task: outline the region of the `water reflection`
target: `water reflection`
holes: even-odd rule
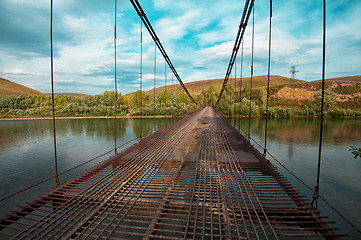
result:
[[[319,134],[320,120],[312,118],[300,119],[299,118],[293,119],[285,118],[283,119],[269,119],[268,126],[269,138],[275,140],[284,142],[311,143],[318,143]],[[350,139],[361,139],[361,119],[325,119],[324,124],[324,128],[323,141],[330,143],[341,144],[350,142]],[[265,119],[261,118],[251,119],[251,132],[260,133],[264,132],[265,128]],[[236,119],[229,119],[231,124],[232,124],[237,128],[240,126],[242,130],[248,133],[248,118],[238,118]],[[263,139],[261,134],[260,137]]]
[[[361,211],[361,165],[361,159],[354,159],[349,149],[349,145],[361,146],[361,119],[325,119],[323,133],[320,185],[320,193],[324,197],[334,206],[360,228],[361,222],[359,215]],[[293,172],[311,187],[315,186],[316,181],[320,123],[319,119],[269,119],[267,143],[267,149],[284,165]],[[256,118],[251,120],[251,137],[264,147],[264,141],[265,119]],[[351,234],[351,239],[358,239],[360,235],[354,232],[353,229],[340,218],[331,210],[321,203],[321,211],[336,220],[337,226],[341,228],[343,233]],[[313,193],[310,191],[271,158],[268,157],[281,173],[286,176],[297,189],[301,190],[301,193],[310,199]],[[240,119],[228,119],[236,128],[240,127],[247,135],[248,131],[248,118],[242,118]],[[250,142],[262,152],[264,152],[252,141]]]
[[[54,157],[52,120],[13,120],[9,121],[0,121],[0,198],[54,175]],[[56,121],[58,163],[59,173],[66,170],[114,148],[114,119],[100,118],[87,119],[60,119]],[[140,119],[136,119],[118,118],[116,122],[117,136],[117,144],[120,145],[133,139],[140,136]],[[46,184],[13,198],[8,201],[0,202],[0,215],[6,212],[20,204],[38,196],[54,187],[54,182],[51,181]],[[154,128],[161,129],[180,119],[165,118],[167,119],[156,118],[155,121],[152,119],[142,119],[143,135],[145,137],[152,133]],[[66,175],[60,177],[61,182],[67,181],[84,170],[108,158],[115,153],[111,153]],[[121,151],[136,142],[134,141],[118,150]]]

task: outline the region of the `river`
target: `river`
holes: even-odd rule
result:
[[[54,175],[54,156],[52,120],[7,120],[0,122],[0,199],[10,194]],[[323,144],[320,185],[320,194],[361,229],[361,158],[354,159],[349,147],[352,145],[361,147],[361,119],[326,119],[324,126]],[[316,181],[319,133],[319,119],[269,119],[267,146],[269,152],[283,164],[309,185],[314,188]],[[59,173],[67,170],[114,148],[114,119],[92,118],[84,119],[63,119],[57,120],[57,141],[58,165]],[[4,201],[0,202],[0,217],[6,212],[35,198],[55,187],[55,180],[53,179],[30,190]],[[140,119],[128,119],[122,118],[117,120],[117,146],[140,137]],[[154,122],[152,118],[142,120],[143,137],[151,134],[155,128],[160,129],[178,120],[170,118],[157,118]],[[265,123],[264,119],[256,118],[250,120],[251,138],[263,146]],[[337,222],[336,226],[342,229],[341,233],[351,234],[356,240],[353,230],[320,201],[320,210]],[[59,177],[61,182],[67,181],[76,175],[113,155],[112,152]],[[286,171],[276,162],[268,156],[268,158],[289,180],[304,195],[311,198],[313,194]],[[235,119],[229,118],[230,123],[247,133],[249,124],[247,118]],[[136,140],[121,147],[120,151],[136,142]],[[253,145],[258,146],[252,141]]]
[[[353,146],[361,147],[361,119],[325,119],[324,123],[321,160],[320,183],[320,195],[326,199],[333,206],[356,225],[361,229],[361,158],[355,159],[349,148]],[[313,189],[316,184],[320,126],[320,120],[312,118],[295,118],[291,119],[287,118],[280,118],[278,119],[269,119],[267,135],[267,150],[278,160]],[[251,133],[251,143],[263,154],[263,149],[259,145],[264,147],[265,131],[265,119],[259,118],[251,119],[250,128],[248,118],[228,118],[229,122],[238,129],[240,127],[242,133],[247,136],[249,129]],[[361,235],[357,233],[334,212],[321,201],[319,201],[321,212],[329,216],[338,223],[336,226],[342,229],[342,233],[350,234],[351,239],[361,239]],[[271,157],[266,157],[277,167],[302,194],[312,199],[313,193],[290,174]]]

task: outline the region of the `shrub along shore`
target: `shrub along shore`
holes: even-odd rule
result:
[[[198,106],[192,102],[188,96],[182,92],[167,92],[163,91],[154,97],[153,95],[148,95],[143,91],[137,91],[133,94],[124,96],[120,93],[116,94],[112,91],[106,91],[100,95],[91,96],[77,97],[60,95],[55,97],[55,114],[57,118],[82,117],[110,117],[114,116],[115,104],[115,98],[117,102],[117,116],[122,117],[133,117],[146,116],[153,117],[154,113],[157,117],[174,116],[185,116],[197,110]],[[259,90],[252,92],[252,99],[250,102],[250,93],[246,86],[241,92],[237,92],[236,97],[233,88],[226,88],[216,109],[225,116],[248,116],[250,110],[253,117],[260,117],[265,116],[266,108],[266,100],[265,91]],[[19,118],[47,118],[52,116],[52,102],[51,97],[39,96],[0,97],[0,119]],[[300,106],[277,106],[277,101],[270,99],[268,115],[271,117],[316,117],[320,115],[320,110],[321,94],[319,92],[315,94],[313,101],[308,102]],[[338,106],[335,100],[335,94],[329,88],[325,93],[324,111],[326,117],[361,117],[361,111],[353,109],[344,109]],[[218,95],[211,87],[196,97],[197,102],[210,106],[218,99]]]

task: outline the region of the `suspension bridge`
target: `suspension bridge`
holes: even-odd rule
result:
[[[244,136],[227,122],[225,118],[212,107],[202,106],[198,111],[163,129],[159,130],[118,154],[116,140],[114,150],[115,156],[97,165],[64,184],[60,186],[57,171],[55,116],[53,116],[54,129],[55,171],[56,189],[17,209],[0,220],[0,239],[191,239],[297,239],[301,237],[316,239],[339,239],[346,236],[332,226],[333,222],[318,212],[317,202],[320,197],[318,180],[311,203],[267,160],[266,136],[264,152],[260,153],[250,143],[250,136]],[[244,9],[223,86],[215,104],[215,108],[220,100],[229,78],[249,20],[253,10],[254,1],[247,0]],[[131,2],[172,72],[192,101],[198,104],[186,88],[161,43],[138,1],[131,0]],[[320,158],[322,142],[322,116],[321,116],[320,149],[318,167],[320,172]],[[272,10],[271,6],[270,20],[269,57],[271,53],[271,28]],[[115,71],[115,91],[117,87]],[[115,122],[117,108],[115,104]],[[271,71],[269,64],[268,77]],[[116,33],[113,39],[116,43]]]

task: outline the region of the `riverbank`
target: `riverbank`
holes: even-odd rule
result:
[[[115,117],[113,116],[79,116],[77,117],[55,117],[56,120],[69,119],[110,119]],[[0,116],[0,121],[20,120],[52,120],[52,117],[29,117],[9,118],[1,118]],[[118,116],[115,118],[128,119],[134,119],[145,118],[149,119],[154,118],[154,116],[141,116],[143,117],[137,116],[131,116],[127,115],[125,116]],[[181,118],[185,116],[161,116],[155,116],[156,119],[157,118]]]
[[[115,117],[113,116],[80,116],[76,117],[58,117],[54,118],[57,120],[68,119],[111,119]],[[8,118],[1,118],[0,116],[0,121],[22,120],[52,120],[52,117],[30,117]],[[287,118],[294,119],[313,119],[320,118],[320,116],[272,116],[269,118],[276,119],[283,119]],[[361,116],[324,116],[324,118],[331,119],[361,119]],[[133,116],[128,115],[124,116],[118,116],[115,118],[126,119],[138,119],[143,118],[147,119],[151,119],[155,116]],[[246,115],[227,115],[223,117],[230,118],[247,118],[250,116]],[[185,116],[163,116],[159,115],[154,118],[182,118]],[[264,116],[254,115],[252,115],[251,118],[265,118]]]

